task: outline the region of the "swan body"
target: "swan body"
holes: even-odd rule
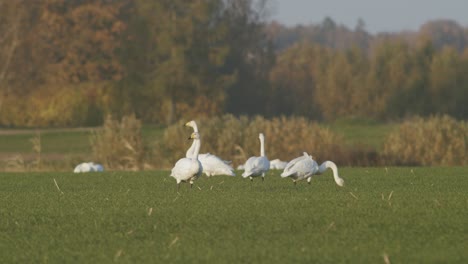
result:
[[[243,174],[241,175],[245,178],[250,177],[251,181],[253,177],[262,176],[263,179],[265,174],[269,169],[270,165],[268,159],[265,157],[260,157],[262,156],[258,157],[250,157],[245,164],[245,170]]]
[[[264,143],[264,136],[261,132],[259,135],[260,145],[260,156],[254,156],[249,158],[246,162],[244,166],[244,171],[242,175],[245,178],[250,177],[251,182],[252,181],[254,176],[255,177],[262,176],[262,180],[264,180],[265,174],[270,168],[270,163],[268,159],[265,154]]]
[[[313,175],[321,174],[329,168],[333,170],[333,176],[335,181],[338,186],[344,186],[344,180],[338,176],[338,169],[335,163],[331,161],[325,161],[319,166],[314,159],[304,151],[303,156],[294,159],[289,162],[281,175],[284,178],[289,177],[293,179],[294,185],[298,181],[306,179],[310,185],[310,183]]]
[[[191,148],[193,147],[194,149],[192,156],[183,158],[178,160],[173,168],[171,172],[171,176],[175,178],[177,183],[177,190],[179,190],[180,182],[189,182],[191,187],[192,187],[194,180],[198,179],[201,174],[203,169],[202,165],[198,159],[198,153],[201,145],[199,133],[195,132],[191,134],[189,139],[193,139],[193,142]]]
[[[283,170],[284,170],[286,166],[288,163],[289,162],[282,161],[278,159],[275,159],[270,161],[270,169]]]
[[[74,168],[74,173],[95,172],[100,172],[104,171],[104,169],[102,165],[91,162],[84,162],[82,163],[81,163]]]
[[[233,169],[229,164],[229,162],[221,159],[215,155],[208,153],[204,153],[206,154],[199,154],[198,158],[202,165],[204,174],[209,177],[217,175],[222,175],[235,176],[234,170]]]
[[[198,159],[201,163],[203,168],[203,173],[209,177],[217,175],[222,175],[235,176],[234,169],[231,167],[230,162],[224,160],[220,158],[215,155],[208,153],[198,154]],[[194,132],[198,132],[198,128],[196,122],[193,120],[186,123],[185,125],[193,128]],[[190,147],[186,153],[186,157],[191,157],[194,153],[194,148]]]

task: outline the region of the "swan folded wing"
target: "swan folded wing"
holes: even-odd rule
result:
[[[201,171],[201,166],[200,166],[198,161],[193,159],[185,158],[181,158],[183,159],[178,160],[173,169],[172,170],[171,176],[177,179],[179,179],[183,181],[187,180],[200,173]]]
[[[92,172],[103,171],[104,169],[102,165],[100,164],[96,164],[92,162],[83,162],[75,167],[74,169],[74,173],[87,172]]]
[[[301,161],[307,158],[306,156],[300,156],[290,161],[286,166],[282,174],[281,175],[282,177],[286,177],[295,173],[296,171],[295,166]],[[284,174],[285,176],[282,175]]]
[[[294,168],[298,177],[301,178],[308,176],[314,173],[314,162],[310,158],[306,158],[299,161]]]
[[[213,154],[209,153],[203,153],[205,154],[200,154],[198,155],[198,159],[201,161],[209,159],[215,159],[220,161],[221,162],[226,163],[224,164],[229,165],[233,162],[231,161],[224,160]]]
[[[252,170],[254,166],[254,163],[257,157],[251,157],[245,162],[244,167],[244,171],[242,175],[243,177],[247,177],[251,175],[252,174]]]
[[[269,163],[267,159],[264,157],[257,157],[253,156],[255,157],[250,157],[245,164],[245,170],[243,174],[242,175],[243,177],[247,177],[252,175],[257,176],[263,172],[265,171],[265,166],[267,165],[269,169]],[[268,164],[265,163],[265,159],[268,163]]]
[[[267,158],[262,156],[257,159],[256,163],[259,168],[261,168],[262,172],[268,171],[270,167],[270,163],[268,159]]]
[[[224,161],[215,155],[209,153],[205,153],[203,154],[199,154],[198,157],[198,161],[199,159],[202,163],[205,162],[211,164],[224,163]]]
[[[246,162],[244,165],[245,170],[246,169],[249,168],[249,169],[253,167],[255,162],[258,157],[250,157]]]
[[[286,166],[288,162],[285,162],[278,159],[274,159],[276,160],[271,160],[270,163],[270,169],[284,169]]]
[[[200,154],[198,158],[201,163],[203,167],[203,171],[209,176],[214,175],[218,175],[223,174],[228,175],[235,176],[233,169],[230,165],[226,164],[226,162],[218,157],[212,154],[208,153],[204,154]]]
[[[209,153],[203,153],[205,154],[200,154],[199,153],[198,158],[200,161],[209,160],[207,159],[219,160],[219,162],[221,162],[227,165],[229,165],[233,162],[232,161],[228,161],[224,160],[213,154]]]

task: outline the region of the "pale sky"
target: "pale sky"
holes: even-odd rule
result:
[[[366,30],[372,33],[385,31],[418,30],[421,25],[430,20],[441,19],[451,19],[457,21],[461,26],[468,27],[468,0],[271,0],[272,13],[271,18],[289,26],[297,24],[302,24],[319,23],[327,16],[331,17],[337,24],[343,24],[353,30],[359,18],[363,19],[366,25]]]

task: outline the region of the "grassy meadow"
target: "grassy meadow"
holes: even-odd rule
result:
[[[12,153],[33,154],[33,144],[31,140],[35,138],[40,137],[42,148],[42,153],[46,154],[57,153],[68,155],[78,155],[83,154],[88,155],[91,153],[90,136],[95,128],[84,128],[80,129],[62,129],[22,130],[11,130],[7,129],[0,131],[0,153]],[[159,126],[154,126],[148,125],[142,128],[142,135],[143,139],[149,142],[156,140],[162,136],[164,129]]]
[[[387,135],[398,128],[398,123],[381,123],[374,121],[369,120],[351,119],[339,119],[329,124],[324,124],[324,127],[328,128],[333,132],[338,134],[344,137],[345,142],[350,145],[364,146],[371,147],[375,149],[380,150]]]
[[[395,263],[466,263],[468,257],[468,167],[358,168],[344,167],[339,170],[346,184],[342,189],[335,185],[330,171],[313,179],[311,185],[301,181],[295,188],[290,179],[280,179],[278,170],[269,172],[265,181],[256,180],[252,183],[240,177],[221,176],[210,178],[203,177],[196,181],[192,190],[185,184],[177,194],[175,181],[167,171],[111,172],[83,174],[63,173],[0,173],[0,263],[108,263],[112,262],[131,263]]]

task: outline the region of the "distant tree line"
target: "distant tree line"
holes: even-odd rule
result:
[[[238,115],[263,115],[269,117],[284,115],[302,116],[316,120],[332,120],[339,117],[353,116],[383,120],[415,115],[427,116],[436,113],[448,114],[460,119],[467,119],[468,91],[468,30],[451,21],[433,21],[426,24],[417,32],[383,33],[371,36],[365,29],[365,24],[361,19],[353,30],[338,24],[329,18],[316,25],[286,27],[275,22],[266,23],[269,0],[114,0],[56,0],[18,1],[0,0],[0,126],[67,126],[100,125],[108,114],[119,117],[132,113],[145,122],[169,124],[181,118],[192,118],[196,116],[216,116],[226,113]]]

